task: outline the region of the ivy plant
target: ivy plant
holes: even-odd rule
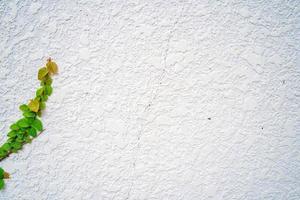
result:
[[[20,105],[19,109],[21,110],[23,117],[11,125],[8,134],[7,133],[8,138],[6,142],[0,147],[0,161],[6,158],[13,153],[17,153],[26,143],[30,143],[35,138],[44,130],[43,125],[40,119],[42,112],[46,107],[46,102],[48,98],[52,93],[52,80],[51,76],[58,72],[58,68],[56,63],[49,58],[45,66],[39,69],[38,74],[38,80],[40,80],[40,87],[36,90],[36,94],[34,98],[30,100],[28,104],[24,104]],[[4,188],[4,179],[9,179],[9,173],[5,172],[0,166],[0,190]]]

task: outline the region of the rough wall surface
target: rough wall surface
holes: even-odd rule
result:
[[[43,200],[81,199],[126,200],[155,199],[159,200],[244,199],[300,199],[300,77],[299,56],[300,12],[299,1],[144,1],[45,1],[18,0],[14,1],[0,1],[0,85],[0,120],[1,142],[5,140],[9,125],[21,116],[17,107],[32,97],[38,85],[36,78],[37,70],[50,55],[60,66],[60,74],[54,78],[54,92],[49,100],[43,120],[46,131],[31,144],[26,146],[21,152],[0,163],[12,175],[4,191],[0,192],[0,199],[15,200]]]

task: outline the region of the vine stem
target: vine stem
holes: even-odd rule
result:
[[[0,162],[1,161],[7,158],[7,156],[8,158],[10,154],[14,153],[15,152],[9,151],[7,155],[4,157],[0,158]],[[38,133],[36,137],[40,135],[42,135],[40,134],[46,130],[44,128],[42,131]],[[24,143],[26,142],[22,143],[22,145],[27,143]],[[9,173],[8,176],[7,178],[9,178]],[[33,140],[32,138],[31,142]]]

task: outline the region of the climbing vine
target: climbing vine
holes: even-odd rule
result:
[[[11,153],[15,153],[22,149],[24,144],[29,143],[35,138],[43,131],[43,127],[42,123],[40,119],[42,112],[46,107],[46,102],[48,98],[52,93],[52,80],[51,76],[58,72],[58,68],[56,63],[49,58],[47,61],[46,66],[39,69],[38,74],[38,80],[40,80],[40,87],[37,89],[35,98],[31,99],[28,104],[23,104],[18,108],[21,110],[23,117],[14,123],[10,126],[10,130],[7,135],[8,137],[7,141],[0,147],[0,161],[8,157]],[[4,179],[9,179],[9,174],[0,167],[0,190],[4,188]]]

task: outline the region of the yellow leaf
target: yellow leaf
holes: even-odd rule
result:
[[[38,112],[39,110],[39,102],[36,98],[35,100],[30,100],[30,103],[28,105],[29,109],[34,112]]]
[[[5,179],[9,179],[10,178],[10,174],[6,172],[4,172],[3,177]]]
[[[42,80],[48,73],[48,71],[46,67],[42,67],[44,68],[40,68],[38,72],[38,80]]]
[[[49,59],[46,65],[47,69],[50,73],[56,74],[58,71],[58,67],[56,63],[52,61],[50,60],[52,59]]]

